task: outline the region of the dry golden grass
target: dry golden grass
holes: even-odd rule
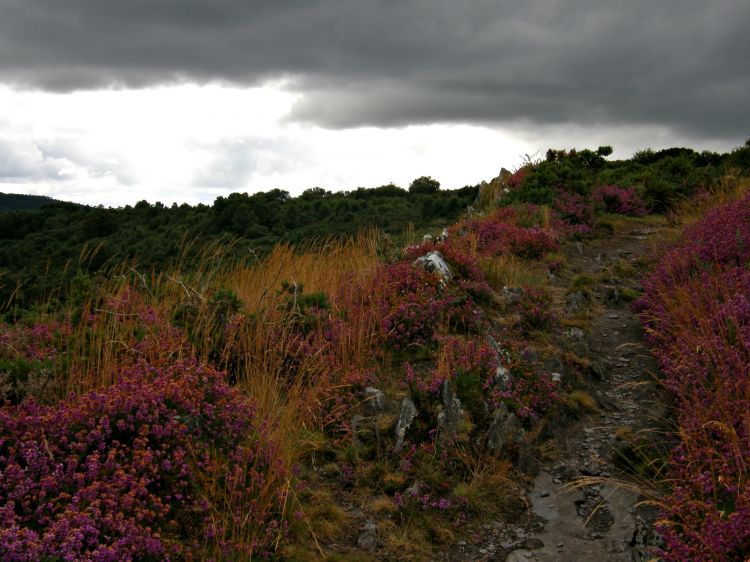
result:
[[[320,403],[337,388],[347,384],[346,375],[369,364],[378,336],[377,316],[368,312],[372,291],[361,289],[370,287],[378,265],[378,233],[368,231],[349,241],[326,240],[295,250],[285,245],[278,246],[265,258],[251,265],[227,257],[227,248],[216,246],[205,250],[198,261],[178,264],[162,274],[140,272],[130,263],[112,269],[109,281],[102,281],[82,304],[84,319],[76,324],[68,343],[68,355],[61,396],[102,388],[115,382],[122,365],[143,358],[156,367],[184,358],[207,360],[229,370],[238,387],[256,403],[258,419],[267,420],[271,438],[279,445],[278,455],[289,474],[302,457],[313,455],[327,444],[321,435]],[[289,321],[288,295],[279,290],[282,281],[304,286],[304,294],[319,292],[326,293],[332,317],[347,309],[347,326],[328,352],[337,359],[334,369],[325,356],[302,353],[304,343]],[[314,535],[327,538],[336,536],[347,520],[333,500],[319,497],[308,515]],[[221,508],[222,498],[227,496],[220,481],[201,483],[215,519],[231,512]],[[216,310],[215,294],[229,290],[242,304],[241,313],[234,316]],[[170,335],[170,324],[176,309],[190,311],[189,339]],[[234,524],[224,526],[229,534],[223,538],[251,544],[253,531]],[[279,501],[271,492],[280,488],[287,491],[289,507],[295,504],[291,482],[278,482],[268,478],[268,502]],[[290,356],[297,360],[292,373],[289,368]]]
[[[750,178],[743,175],[738,171],[730,171],[714,183],[711,187],[707,189],[704,196],[696,196],[686,198],[679,203],[669,217],[671,224],[685,226],[697,221],[708,211],[715,208],[724,206],[740,198],[750,190]]]
[[[426,529],[423,525],[412,525],[408,524],[396,526],[392,521],[388,521],[380,523],[379,527],[384,545],[392,555],[394,559],[408,561],[422,561],[432,559],[433,548]]]
[[[581,390],[575,390],[568,395],[565,402],[567,407],[572,411],[578,413],[585,413],[589,414],[598,413],[599,409],[596,400],[589,394]]]
[[[383,495],[374,497],[369,503],[369,510],[374,513],[380,515],[386,515],[394,513],[396,511],[396,507],[391,497]]]
[[[541,263],[524,260],[512,255],[505,255],[481,260],[481,265],[491,286],[498,289],[504,286],[511,287],[521,287],[526,286],[536,288],[541,288],[547,286],[548,280],[546,269]]]

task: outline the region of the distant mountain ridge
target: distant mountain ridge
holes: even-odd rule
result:
[[[59,203],[60,201],[46,196],[8,193],[0,192],[0,212],[36,210],[45,205]]]

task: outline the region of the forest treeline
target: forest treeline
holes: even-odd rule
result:
[[[216,199],[212,205],[167,205],[143,201],[120,208],[93,207],[64,202],[49,204],[37,210],[0,212],[0,305],[12,298],[14,305],[25,307],[52,294],[63,290],[75,276],[92,276],[109,265],[130,261],[140,269],[162,268],[177,259],[190,261],[213,243],[231,244],[233,253],[252,259],[263,256],[276,244],[282,242],[297,244],[310,239],[351,235],[366,227],[375,227],[385,233],[400,235],[409,223],[421,228],[440,227],[453,222],[476,199],[479,185],[453,190],[441,190],[439,182],[427,176],[413,180],[408,190],[392,185],[343,192],[332,192],[319,188],[308,189],[296,198],[280,188],[254,194],[236,193]]]
[[[56,200],[46,196],[9,193],[0,192],[0,212],[35,210],[47,205],[53,204],[57,202]]]
[[[470,206],[479,203],[480,184],[447,191],[428,175],[414,180],[407,189],[392,185],[338,192],[312,187],[295,198],[281,188],[253,194],[235,193],[216,199],[212,205],[166,205],[144,201],[119,208],[94,207],[10,194],[0,194],[0,226],[0,306],[10,302],[23,308],[51,296],[65,299],[65,289],[75,277],[91,277],[108,265],[130,261],[142,270],[159,269],[178,259],[189,260],[211,244],[232,242],[235,254],[251,258],[263,255],[279,242],[298,244],[309,239],[350,235],[366,227],[375,227],[387,234],[399,236],[410,223],[420,230],[435,229],[451,223]],[[594,150],[548,150],[545,157],[519,167],[510,182],[523,183],[524,188],[506,193],[506,203],[552,204],[561,191],[586,194],[600,184],[634,187],[653,212],[666,212],[674,202],[715,181],[729,169],[750,170],[750,142],[728,153],[698,152],[688,148],[640,151],[628,160],[606,160],[613,150],[607,145]],[[36,210],[13,210],[38,205]]]

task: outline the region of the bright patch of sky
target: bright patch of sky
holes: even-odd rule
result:
[[[287,119],[299,96],[279,82],[252,88],[188,84],[138,89],[98,90],[57,93],[0,88],[0,191],[38,194],[93,205],[120,206],[144,200],[166,203],[207,203],[234,191],[251,193],[280,187],[296,195],[308,188],[319,187],[335,191],[395,183],[405,188],[416,176],[429,175],[440,181],[444,188],[455,188],[493,178],[502,167],[513,169],[521,165],[526,157],[538,157],[549,147],[595,146],[614,143],[617,157],[628,157],[638,148],[632,139],[652,139],[648,146],[670,146],[681,141],[665,128],[597,129],[572,125],[542,127],[520,122],[506,129],[468,124],[434,124],[399,127],[366,127],[332,130]],[[705,148],[724,150],[729,147],[708,144]]]

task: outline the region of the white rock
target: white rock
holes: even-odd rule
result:
[[[444,282],[450,281],[453,277],[450,267],[439,251],[432,251],[414,260],[412,265],[415,267],[420,267],[429,272],[436,272]]]

